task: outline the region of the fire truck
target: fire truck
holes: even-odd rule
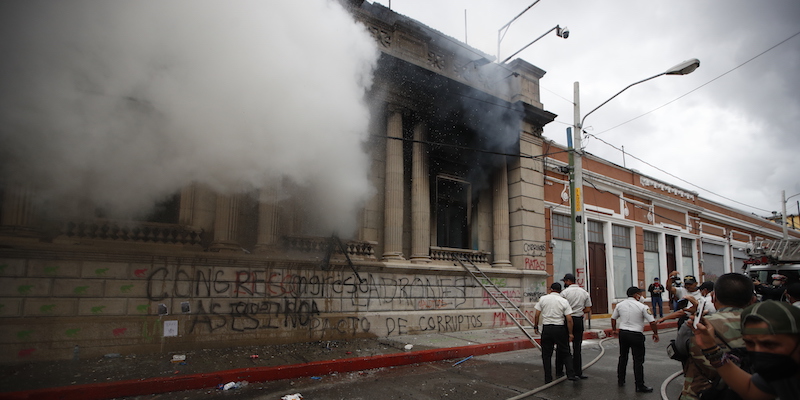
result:
[[[767,283],[772,282],[772,274],[780,274],[787,277],[787,285],[796,282],[800,281],[800,239],[773,239],[769,240],[755,241],[752,247],[747,249],[749,259],[745,260],[743,267],[743,272],[747,274],[752,278]]]

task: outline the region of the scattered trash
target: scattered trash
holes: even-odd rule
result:
[[[121,357],[121,354],[119,353],[109,353],[104,355],[105,358],[117,358]]]
[[[460,361],[456,362],[458,363],[453,364],[453,366],[456,366],[474,357],[472,356],[468,356],[470,357],[465,358]]]
[[[344,354],[348,354],[348,355],[353,353],[350,351],[348,351]]]
[[[186,355],[173,355],[172,358],[171,362],[175,363],[179,363],[182,362],[186,360]]]
[[[286,395],[282,397],[281,396],[281,400],[302,400],[303,398],[303,396],[299,393],[294,393],[296,394]]]
[[[413,347],[413,345],[411,344],[406,344],[404,347],[405,350],[411,350]]]
[[[259,358],[259,355],[255,354],[254,354],[250,356],[250,359],[255,360]]]
[[[316,380],[321,380],[322,378],[317,376],[313,376],[312,378],[311,376],[311,379]]]
[[[231,381],[223,385],[218,385],[217,389],[226,390],[224,391],[239,389],[247,386],[250,383],[247,381],[239,381],[235,382]]]

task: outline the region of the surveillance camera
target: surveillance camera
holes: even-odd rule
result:
[[[566,27],[562,29],[559,29],[557,33],[558,35],[559,36],[565,39],[567,39],[569,36],[569,29]]]

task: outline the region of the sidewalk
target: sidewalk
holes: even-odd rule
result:
[[[380,354],[360,357],[347,355],[341,358],[331,358],[332,353],[314,352],[307,357],[308,362],[275,366],[261,366],[173,376],[103,382],[23,391],[0,393],[0,399],[104,399],[216,387],[221,384],[239,381],[258,382],[341,373],[444,360],[456,360],[474,356],[533,348],[534,346],[517,327],[441,333],[399,336],[388,338],[375,338],[375,342],[382,345]],[[591,328],[584,331],[584,339],[600,339],[611,335],[610,317],[591,319]],[[675,328],[675,321],[659,325],[659,329]]]

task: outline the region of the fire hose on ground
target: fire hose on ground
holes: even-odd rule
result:
[[[515,400],[522,399],[549,388],[566,380],[567,376],[563,376],[544,385],[538,387],[532,390],[507,399],[505,400]],[[608,340],[617,339],[614,337],[606,337],[598,342],[601,352],[593,359],[582,367],[585,371],[601,359],[605,353],[605,348],[603,347],[603,343]],[[666,393],[666,388],[668,384],[678,376],[682,375],[683,371],[679,371],[666,378],[661,386],[661,395],[663,400],[668,400]]]

